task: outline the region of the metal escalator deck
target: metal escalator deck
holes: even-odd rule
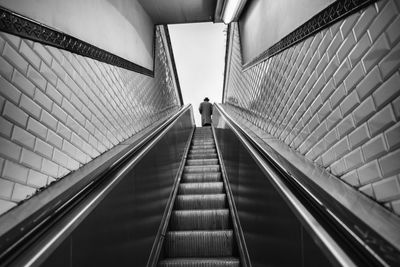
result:
[[[210,127],[196,128],[180,184],[169,224],[169,230],[166,234],[164,248],[164,257],[157,266],[169,267],[176,266],[200,266],[204,267],[211,266],[239,266],[240,264],[237,254],[235,241],[228,204],[212,132]]]

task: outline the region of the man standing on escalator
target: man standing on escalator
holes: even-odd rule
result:
[[[208,97],[205,97],[203,102],[201,103],[199,107],[199,111],[201,115],[201,120],[202,126],[211,126],[211,122],[212,122],[211,118],[212,114],[212,110],[213,108],[211,103],[209,103],[209,101]]]

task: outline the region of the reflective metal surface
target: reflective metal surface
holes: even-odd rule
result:
[[[48,259],[41,266],[145,266],[146,264],[166,206],[186,144],[191,133],[192,125],[191,115],[188,110],[179,120],[143,157],[104,198],[62,243]]]
[[[216,135],[227,173],[245,240],[252,266],[331,266],[330,262],[305,230],[301,223],[271,182],[261,170],[245,148],[219,114],[216,111],[213,117]]]

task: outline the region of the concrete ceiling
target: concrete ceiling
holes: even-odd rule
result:
[[[217,2],[221,2],[221,0],[152,0],[139,0],[139,2],[149,15],[152,19],[155,24],[171,24],[182,23],[205,22],[210,22],[214,21],[215,10],[217,6]]]

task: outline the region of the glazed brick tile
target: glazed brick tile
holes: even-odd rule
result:
[[[21,159],[21,163],[25,166],[29,168],[34,168],[32,169],[40,170],[41,167],[42,157],[31,151],[24,148],[22,150]]]
[[[357,167],[362,165],[364,162],[363,154],[362,153],[361,148],[359,148],[352,151],[344,157],[344,160],[346,164],[346,166],[348,170],[351,169],[351,170]]]
[[[32,67],[30,65],[28,68],[27,77],[39,88],[44,91],[45,91],[46,87],[46,83],[47,83],[46,79],[37,71]]]
[[[15,49],[18,50],[21,42],[21,38],[18,37],[11,34],[6,33],[4,32],[0,32],[0,34],[3,40],[10,45]]]
[[[11,197],[14,186],[15,183],[5,179],[1,178],[0,179],[0,198],[3,198],[10,199]]]
[[[47,127],[38,121],[31,117],[30,117],[28,121],[27,130],[36,136],[40,137],[45,140],[45,139],[47,135]]]
[[[3,116],[12,122],[21,126],[21,127],[25,127],[28,119],[28,114],[27,114],[21,109],[15,105],[10,102],[6,101],[3,111]]]
[[[365,123],[359,127],[349,134],[348,139],[349,137],[349,142],[352,149],[353,149],[364,143],[369,140],[370,136],[369,137],[369,132],[368,128],[367,123]]]
[[[36,86],[23,75],[19,72],[16,70],[14,70],[12,78],[12,83],[20,90],[24,93],[33,98],[35,87]]]
[[[336,108],[339,103],[344,99],[346,95],[346,91],[344,85],[342,85],[338,87],[329,98],[332,108]]]
[[[40,121],[45,125],[51,129],[55,130],[57,126],[57,119],[48,112],[44,110],[42,110],[41,115]]]
[[[396,18],[386,30],[385,32],[392,47],[400,40],[400,30],[399,32],[400,26],[400,16],[397,16]]]
[[[340,63],[337,57],[338,56],[334,56],[327,66],[324,72],[325,78],[326,79],[328,80],[329,79],[333,76],[334,72],[337,71],[338,67],[339,67]],[[344,66],[343,68],[345,68]]]
[[[344,62],[343,61],[348,55],[350,51],[356,44],[356,40],[353,34],[349,34],[343,41],[339,48],[338,47],[337,55],[339,59],[340,62]]]
[[[54,86],[49,83],[47,85],[46,91],[46,95],[50,97],[53,101],[59,105],[61,105],[63,96],[62,95],[61,93],[57,91],[57,90]]]
[[[53,85],[56,85],[57,83],[57,76],[49,66],[48,68],[48,65],[44,63],[42,63],[40,67],[40,73],[44,76],[47,81]]]
[[[359,100],[356,92],[354,90],[349,96],[348,94],[342,102],[341,100],[340,108],[342,112],[343,116],[345,116],[351,112],[355,107],[359,105]]]
[[[3,57],[0,57],[0,75],[7,79],[7,80],[11,80],[13,71],[13,66],[6,61]]]
[[[18,104],[20,99],[21,93],[17,88],[8,81],[6,80],[1,76],[0,77],[0,89],[1,87],[0,93],[6,98],[15,104]]]
[[[354,66],[358,63],[368,50],[370,48],[371,44],[368,34],[364,34],[364,36],[358,41],[356,45],[351,51],[349,55],[349,58],[352,66]]]
[[[17,163],[12,162],[6,159],[3,171],[3,177],[6,178],[10,179],[14,181],[22,183],[26,183],[28,172],[28,168],[25,167]]]
[[[37,42],[34,42],[33,49],[47,65],[51,65],[52,57],[52,55],[47,51],[43,45]]]
[[[38,89],[35,90],[34,98],[35,102],[37,102],[40,106],[48,111],[51,111],[52,106],[53,102],[47,95],[40,90]]]
[[[368,125],[370,132],[371,136],[373,136],[383,131],[392,125],[396,122],[393,111],[390,105],[386,105],[382,110],[378,112],[372,117],[368,121]]]
[[[3,50],[3,54],[2,54],[5,59],[23,73],[26,73],[28,66],[28,62],[13,48],[7,43],[6,43]]]
[[[386,155],[379,159],[379,161],[382,171],[384,177],[388,177],[388,176],[396,174],[400,172],[400,163],[399,165],[400,159],[400,150],[396,150]]]
[[[357,168],[358,175],[360,182],[362,185],[366,184],[379,180],[382,176],[378,161],[374,160],[364,165],[358,169]]]
[[[7,120],[3,117],[0,117],[0,133],[4,136],[10,138],[11,136],[11,135],[13,124]]]
[[[339,137],[341,138],[343,137],[353,130],[355,127],[353,119],[354,118],[350,115],[346,117],[337,125],[338,134],[339,132]]]
[[[362,59],[363,64],[366,70],[366,72],[369,72],[371,68],[372,68],[378,64],[385,55],[390,51],[390,47],[385,35],[383,33],[376,41],[372,46],[370,50],[368,51]]]
[[[24,95],[22,95],[20,102],[20,108],[26,112],[28,114],[37,119],[40,119],[41,107],[30,98]]]
[[[327,116],[329,115],[332,110],[329,100],[328,102],[327,100],[319,110],[318,113],[318,117],[320,121],[324,120],[326,117]]]
[[[374,114],[376,110],[374,102],[371,96],[370,96],[361,103],[353,112],[354,122],[355,120],[356,125],[360,125],[360,124],[368,119]]]
[[[341,177],[342,180],[349,184],[353,186],[358,187],[360,184],[357,172],[355,170],[350,172],[349,172],[345,174]]]
[[[343,20],[340,26],[340,32],[342,36],[342,38],[344,38],[348,36],[350,33],[352,36],[352,29],[353,29],[355,24],[358,20],[360,16],[358,13],[356,13],[352,15]]]
[[[342,43],[343,39],[342,40],[342,36],[340,32],[338,32],[331,40],[326,52],[328,54],[329,58],[331,58],[335,55],[337,50]]]
[[[332,174],[336,176],[340,176],[344,174],[347,170],[347,168],[343,159],[339,159],[339,160],[335,162],[330,166],[331,172]]]
[[[359,188],[360,192],[361,192],[368,196],[372,198],[375,198],[373,189],[371,184],[366,184],[368,185],[365,185]]]
[[[21,153],[21,146],[18,145],[12,142],[8,139],[4,138],[1,136],[0,137],[0,155],[5,158],[8,158],[18,161]]]
[[[45,157],[50,158],[52,157],[53,147],[49,144],[44,141],[41,140],[37,138],[35,142],[35,144],[34,151],[39,154]]]
[[[379,201],[388,201],[400,196],[400,187],[399,182],[396,176],[395,176],[379,181],[371,185],[373,186],[376,198]]]
[[[369,6],[369,7],[364,10],[366,11],[363,11],[359,19],[354,26],[353,31],[358,41],[362,35],[363,36],[367,31],[372,22],[375,18],[377,14],[377,13],[376,9],[372,6]]]
[[[22,41],[20,45],[19,51],[21,55],[25,57],[25,59],[27,59],[31,65],[35,66],[38,69],[40,65],[41,61],[41,60],[37,54],[32,50],[32,48],[27,45],[25,41]]]
[[[17,183],[16,183],[13,191],[12,200],[15,201],[21,201],[26,199],[30,197],[35,194],[36,190],[36,189],[33,188],[28,186]]]
[[[363,153],[366,160],[366,161],[370,161],[379,157],[385,154],[387,150],[384,138],[382,134],[377,136],[362,146]]]
[[[47,185],[48,176],[32,169],[30,169],[28,174],[27,185],[31,186],[35,188],[39,188],[43,187]]]
[[[360,61],[351,71],[344,81],[345,87],[347,91],[347,92],[351,92],[356,86],[364,77],[365,76],[363,67]]]
[[[392,150],[399,147],[400,145],[400,124],[398,121],[394,126],[387,130],[385,133],[386,138],[389,149]]]
[[[57,176],[58,172],[58,165],[52,161],[44,158],[42,164],[41,172],[51,176],[54,177],[59,177]]]
[[[382,82],[382,80],[380,72],[377,66],[369,72],[361,82],[357,85],[356,90],[360,99],[362,100],[366,98],[367,96],[371,95],[374,91]]]
[[[25,130],[17,126],[14,126],[12,136],[12,141],[13,141],[21,145],[31,149],[33,150],[35,138],[36,137]]]
[[[51,144],[56,147],[61,148],[62,146],[62,141],[63,139],[53,131],[52,130],[48,130],[48,132],[46,140],[49,144]]]
[[[369,28],[368,31],[372,39],[372,40],[376,40],[381,33],[385,30],[396,17],[398,14],[397,8],[394,3],[393,1],[389,1],[388,3],[377,16]]]
[[[389,53],[385,56],[379,64],[379,68],[382,74],[383,79],[385,79],[385,80],[389,77],[395,72],[399,70],[400,66],[400,60],[398,60],[400,52],[400,41],[396,46],[391,49]]]

